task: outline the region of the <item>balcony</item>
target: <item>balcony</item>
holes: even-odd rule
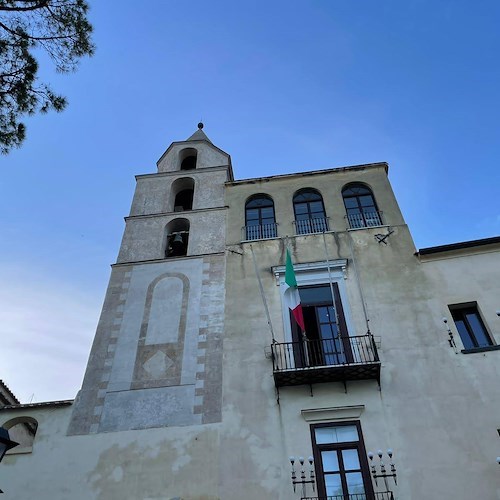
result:
[[[301,500],[394,500],[394,494],[389,491],[387,492],[380,492],[368,494],[354,494],[340,495],[321,497],[302,497]]]
[[[352,213],[345,216],[347,220],[349,225],[348,229],[356,229],[381,226],[383,224],[382,220],[382,211],[369,211],[365,212]]]
[[[257,240],[268,239],[277,237],[277,223],[269,223],[271,224],[251,225],[247,225],[242,228],[242,238],[244,241],[253,240]]]
[[[273,373],[276,387],[340,381],[376,379],[380,385],[380,362],[376,346],[371,333],[363,336],[352,336],[339,338],[307,340],[296,342],[276,343],[271,346],[273,365]]]
[[[298,220],[295,220],[294,223],[296,230],[296,234],[299,235],[319,233],[322,233],[329,230],[328,223],[328,218],[324,217],[317,217],[319,218],[314,218]]]

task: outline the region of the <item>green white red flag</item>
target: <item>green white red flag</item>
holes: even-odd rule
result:
[[[301,329],[301,331],[305,331],[302,307],[300,302],[300,298],[295,275],[289,250],[287,248],[286,253],[285,285],[284,300],[292,313],[295,320]]]

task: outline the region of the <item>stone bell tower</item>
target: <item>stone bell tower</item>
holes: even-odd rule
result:
[[[116,264],[112,265],[112,272],[83,384],[75,402],[68,435],[77,435],[159,427],[212,423],[221,421],[222,339],[224,316],[225,238],[226,212],[224,205],[224,183],[233,178],[230,156],[212,144],[200,123],[196,132],[185,141],[173,142],[157,162],[158,173],[137,176],[137,185]]]

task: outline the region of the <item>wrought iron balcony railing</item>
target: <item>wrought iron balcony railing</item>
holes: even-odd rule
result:
[[[304,340],[296,342],[276,343],[271,346],[272,354],[274,379],[277,387],[286,386],[338,381],[376,379],[380,384],[380,361],[373,335],[369,334],[362,336],[346,336],[327,339]]]
[[[277,223],[269,223],[271,224],[251,225],[243,226],[242,231],[243,234],[242,239],[245,240],[255,240],[275,238],[277,237]]]
[[[322,233],[329,230],[327,217],[319,217],[307,219],[295,220],[294,223],[296,230],[296,234],[299,235],[307,234]]]
[[[321,497],[304,497],[300,500],[394,500],[394,496],[393,492],[387,491],[389,492],[379,492],[371,494],[354,494],[340,495]]]
[[[354,213],[346,215],[345,217],[348,221],[350,229],[357,229],[361,228],[381,226],[383,224],[382,219],[382,211],[371,211],[367,212]]]

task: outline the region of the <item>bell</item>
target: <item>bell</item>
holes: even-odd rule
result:
[[[179,256],[184,255],[186,254],[186,250],[184,242],[181,234],[177,233],[174,238],[171,244],[171,255],[174,256]]]

